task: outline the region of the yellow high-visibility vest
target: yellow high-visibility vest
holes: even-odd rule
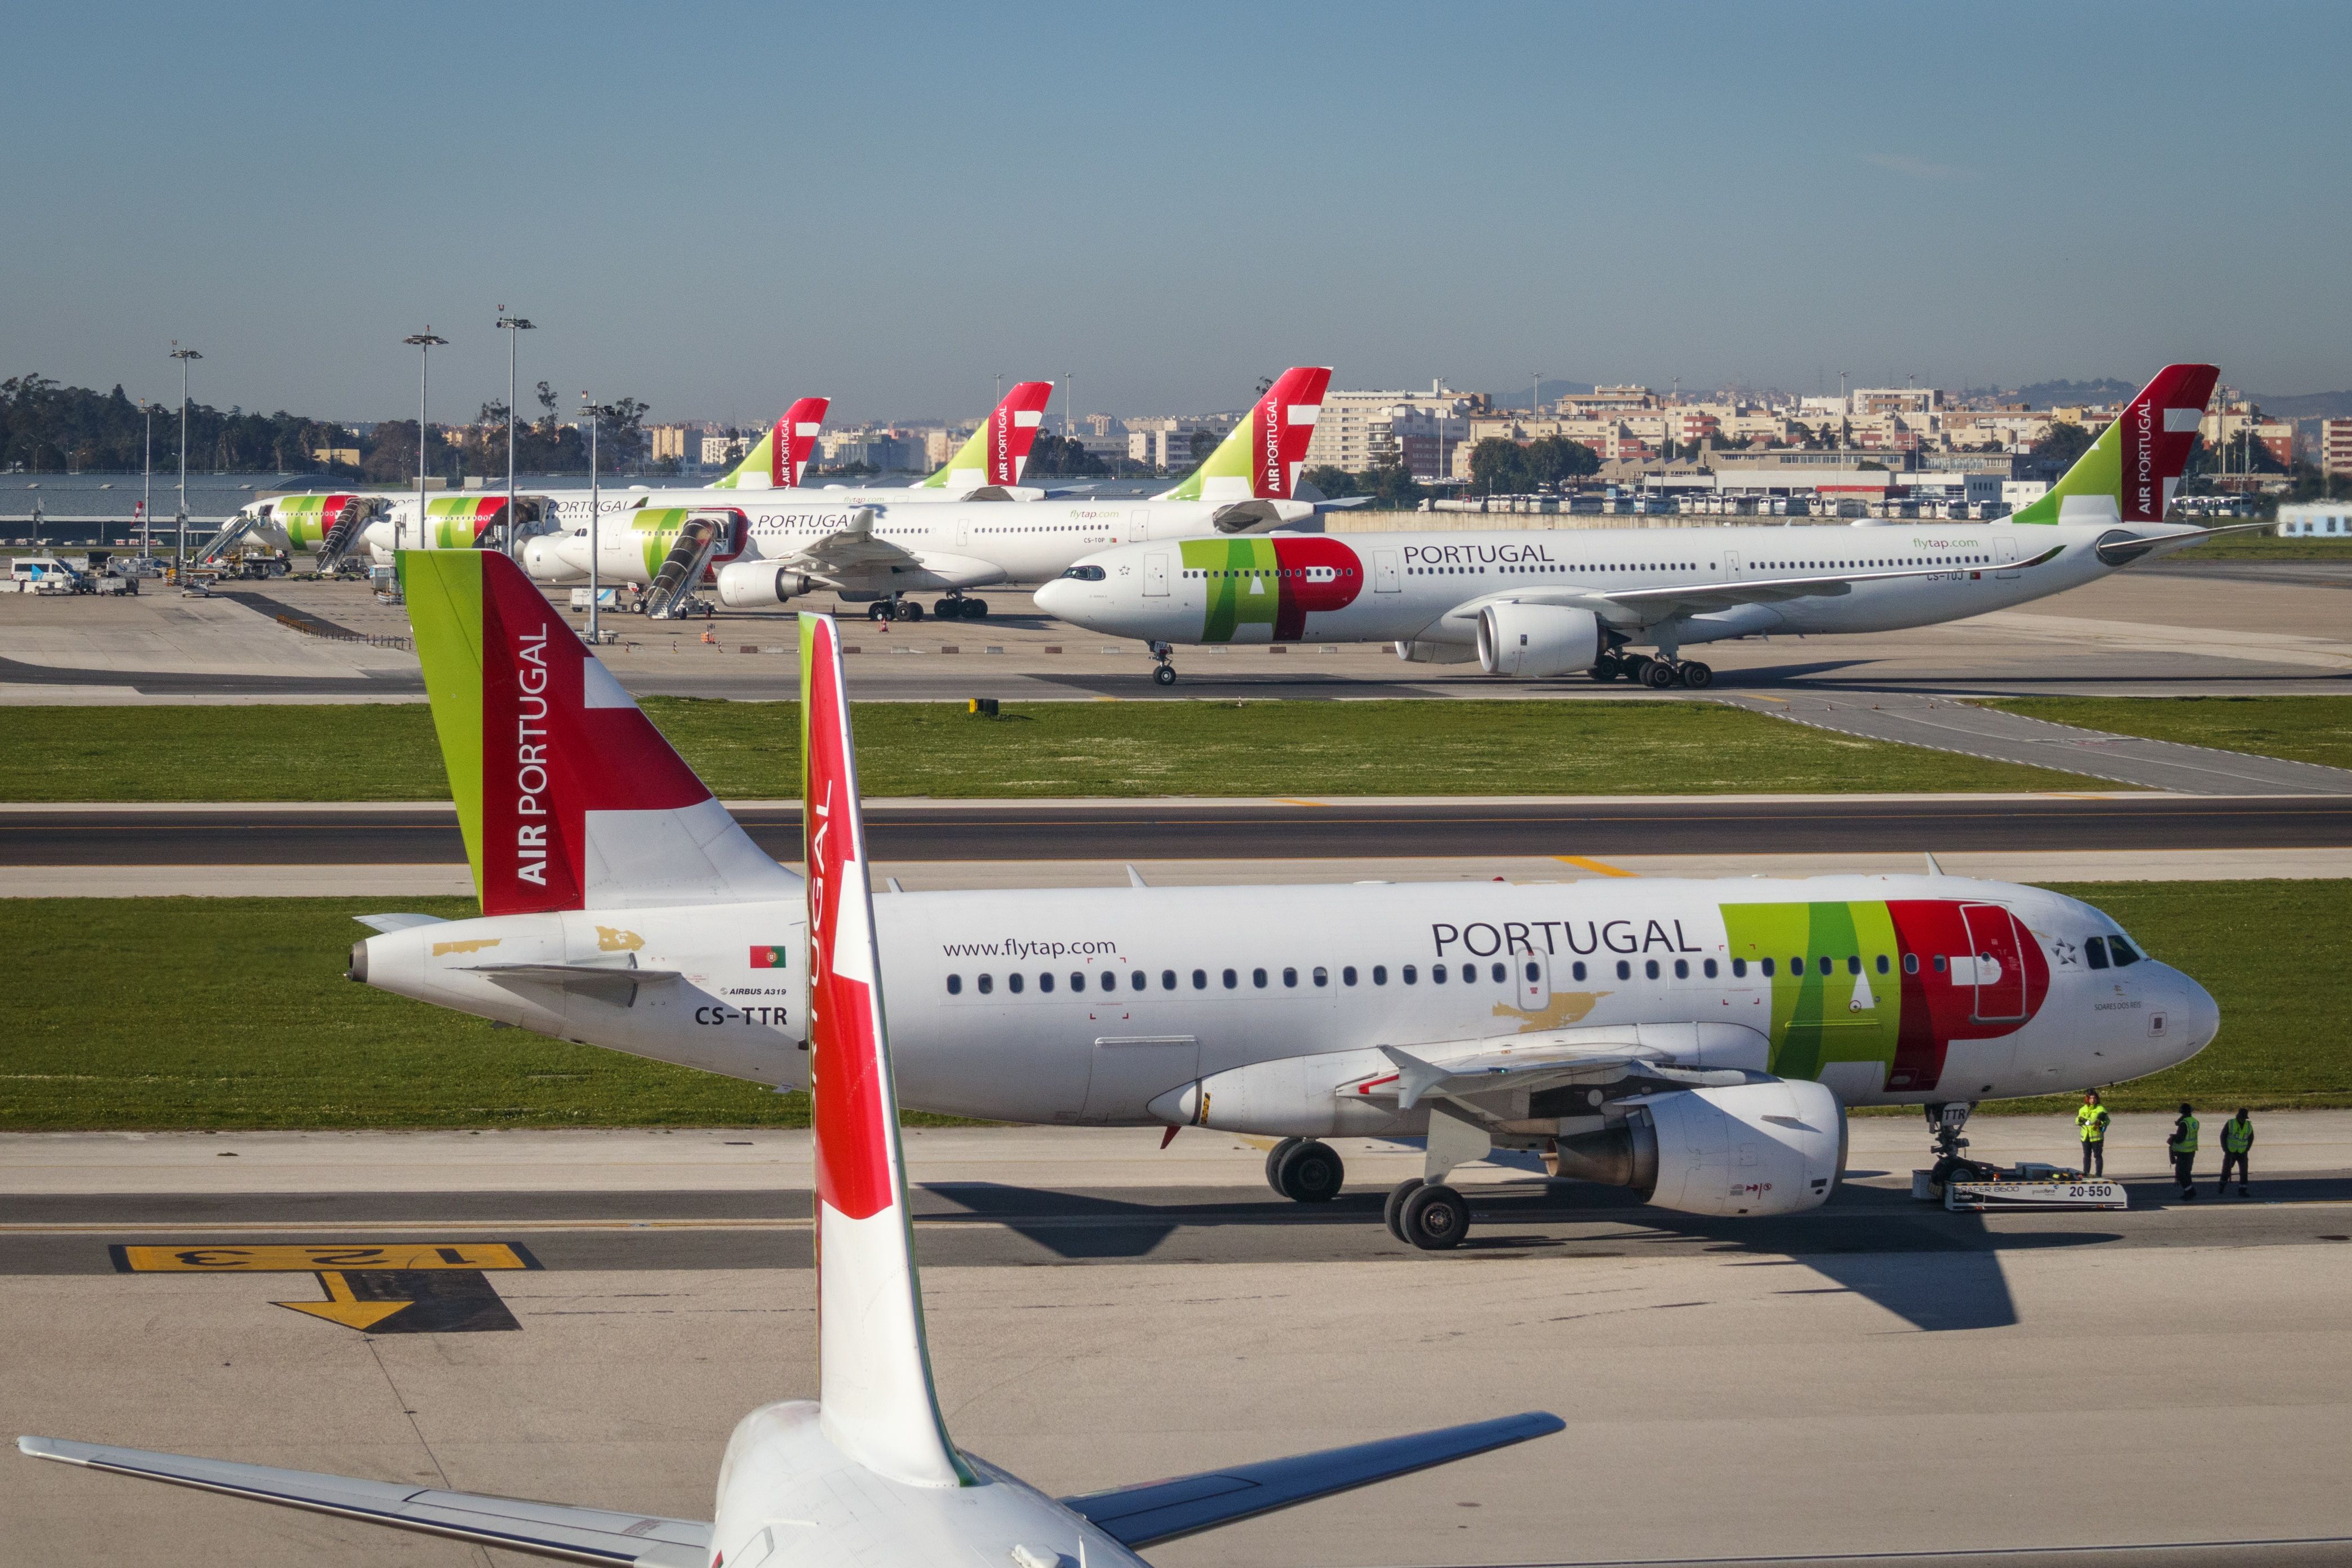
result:
[[[2177,1155],[2195,1154],[2199,1149],[2200,1122],[2192,1115],[2181,1117],[2179,1129],[2168,1145],[2170,1151]]]
[[[2088,1143],[2102,1143],[2111,1118],[2110,1113],[2104,1105],[2086,1105],[2077,1111],[2077,1119],[2082,1141]]]
[[[2252,1141],[2252,1129],[2250,1121],[2241,1121],[2234,1118],[2225,1123],[2222,1136],[2225,1152],[2232,1154],[2244,1154],[2249,1151]]]

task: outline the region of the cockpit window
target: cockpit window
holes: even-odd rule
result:
[[[2119,935],[2111,935],[2107,939],[2107,946],[2115,965],[2119,968],[2139,961],[2141,956]]]
[[[1070,567],[1061,574],[1065,579],[1087,581],[1101,581],[1106,580],[1106,570],[1098,565],[1082,564]]]
[[[2094,936],[2088,938],[2083,946],[2087,966],[2092,970],[2103,970],[2110,967],[2105,937]]]

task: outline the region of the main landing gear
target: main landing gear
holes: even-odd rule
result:
[[[1587,672],[1598,683],[1627,678],[1652,689],[1664,690],[1679,685],[1691,689],[1706,689],[1713,685],[1714,674],[1710,666],[1698,661],[1654,657],[1647,654],[1625,654],[1612,651],[1602,654]]]
[[[922,620],[924,613],[921,602],[899,594],[892,594],[868,603],[866,613],[870,621],[880,622],[908,622]]]
[[[1172,645],[1165,642],[1152,641],[1146,644],[1156,661],[1151,678],[1155,684],[1163,686],[1171,686],[1176,683],[1177,675],[1172,664]]]
[[[968,598],[958,592],[935,602],[932,612],[938,618],[943,620],[982,620],[989,614],[989,608],[985,601],[978,598]]]
[[[1344,1182],[1344,1164],[1336,1150],[1317,1140],[1291,1137],[1279,1141],[1268,1153],[1265,1164],[1266,1181],[1276,1192],[1300,1203],[1326,1202],[1337,1197]]]

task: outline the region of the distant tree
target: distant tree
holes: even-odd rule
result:
[[[2059,421],[2052,423],[2043,436],[2034,444],[2033,455],[2063,466],[2073,465],[2093,444],[2096,437],[2077,423]]]
[[[1539,486],[1553,487],[1575,478],[1589,476],[1598,472],[1601,462],[1598,453],[1586,444],[1556,434],[1538,438],[1527,444],[1524,459],[1529,478]]]
[[[1097,455],[1087,451],[1079,440],[1059,437],[1040,432],[1033,445],[1024,476],[1107,477],[1111,473],[1108,465]]]
[[[417,424],[412,421],[393,421],[378,424],[364,449],[362,466],[363,475],[372,481],[389,482],[414,478],[417,470]]]
[[[1515,442],[1504,437],[1489,437],[1480,440],[1471,450],[1469,464],[1472,480],[1485,495],[1525,493],[1532,482],[1525,449]]]
[[[1202,463],[1214,452],[1222,438],[1213,431],[1203,428],[1192,431],[1189,440],[1189,451],[1192,465],[1196,467]]]
[[[1369,496],[1380,510],[1415,510],[1427,492],[1401,465],[1388,465],[1354,474],[1334,465],[1325,465],[1305,471],[1300,478],[1325,497],[1335,499]]]

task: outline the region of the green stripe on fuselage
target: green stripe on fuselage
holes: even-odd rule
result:
[[[1205,643],[1234,642],[1237,627],[1265,624],[1270,636],[1279,606],[1278,563],[1274,542],[1258,537],[1180,541],[1181,569],[1204,572],[1205,609],[1202,640]]]
[[[1837,1061],[1893,1062],[1899,1032],[1902,999],[1894,924],[1883,901],[1721,905],[1730,956],[1754,966],[1772,960],[1769,1071],[1790,1078],[1818,1079],[1824,1065]],[[1876,969],[1881,955],[1888,958],[1889,973]]]

